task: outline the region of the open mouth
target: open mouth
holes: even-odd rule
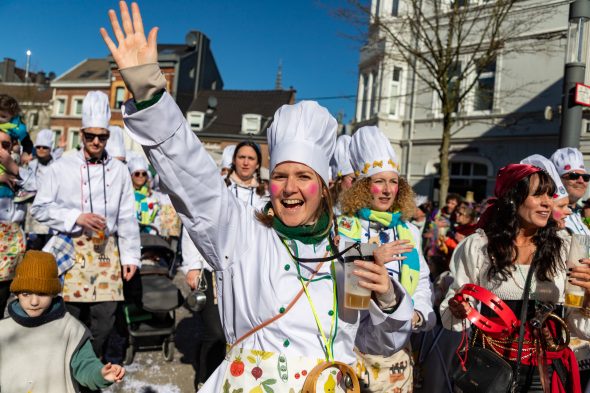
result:
[[[285,208],[290,209],[292,209],[297,208],[303,205],[304,203],[302,200],[298,199],[283,199],[282,201],[281,199],[281,203]]]

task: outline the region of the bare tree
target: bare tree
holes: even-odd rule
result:
[[[339,9],[337,14],[357,24],[368,21],[369,25],[366,49],[386,47],[382,53],[405,62],[427,89],[433,91],[439,99],[442,123],[442,136],[439,150],[440,202],[445,200],[449,186],[449,152],[453,127],[461,118],[461,109],[470,93],[478,86],[480,100],[493,99],[494,86],[479,85],[480,76],[494,67],[499,54],[505,55],[510,52],[536,51],[535,47],[525,38],[532,28],[541,21],[546,10],[535,10],[530,1],[516,0],[399,0],[399,15],[379,16],[378,7],[379,1],[375,0],[372,8],[370,1],[349,0],[349,7]]]

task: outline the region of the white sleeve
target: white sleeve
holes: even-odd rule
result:
[[[146,155],[159,174],[163,191],[169,195],[173,205],[179,215],[191,238],[206,261],[216,270],[224,269],[246,251],[256,237],[255,231],[263,227],[255,222],[254,210],[242,203],[230,193],[218,172],[217,167],[201,143],[192,131],[174,100],[168,93],[164,92],[158,102],[147,108],[138,111],[133,101],[128,101],[124,106],[124,120],[132,139],[143,145]]]
[[[211,270],[210,266],[206,263],[196,247],[193,242],[185,228],[183,226],[182,233],[181,243],[182,253],[182,258],[183,262],[180,268],[181,271],[186,274],[191,270],[201,270],[204,268],[208,270]]]
[[[31,208],[31,212],[35,220],[46,225],[57,232],[70,233],[81,231],[83,229],[75,222],[82,212],[78,209],[61,207],[56,201],[57,200],[59,185],[59,176],[63,176],[63,173],[59,174],[57,172],[58,165],[51,165],[41,180],[35,199]]]
[[[458,332],[463,330],[463,325],[462,320],[455,318],[448,308],[448,302],[463,285],[469,283],[480,285],[478,273],[482,267],[485,256],[483,254],[485,242],[479,233],[475,233],[462,241],[456,248],[452,256],[450,266],[450,275],[453,279],[445,297],[440,306],[440,313],[443,326],[447,329]],[[466,328],[470,327],[470,322],[465,318]],[[477,307],[473,300],[471,306]]]
[[[420,275],[419,282],[413,297],[415,311],[419,311],[423,318],[424,319],[422,325],[416,330],[423,331],[430,331],[436,324],[436,316],[433,307],[433,297],[432,284],[430,280],[430,269],[423,255],[420,230],[414,224],[408,224],[416,242],[416,248],[419,254],[420,266]]]
[[[125,173],[123,173],[122,183],[122,193],[120,201],[119,211],[117,221],[117,227],[120,256],[122,265],[132,265],[141,266],[140,256],[141,250],[139,226],[135,214],[135,198],[131,178]]]

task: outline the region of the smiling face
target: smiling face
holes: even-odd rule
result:
[[[271,175],[270,184],[270,191],[271,201],[275,215],[286,225],[292,227],[311,224],[315,222],[317,218],[319,209],[324,191],[321,179],[314,170],[303,164],[292,162],[283,162],[275,167]]]
[[[245,145],[240,148],[236,153],[234,161],[235,171],[238,176],[241,180],[248,180],[252,179],[256,170],[259,166],[257,155],[255,150],[250,146]]]
[[[567,197],[563,197],[553,202],[553,210],[552,215],[554,219],[558,224],[559,229],[562,229],[566,227],[565,221],[568,216],[572,214],[572,210],[569,208],[568,203],[569,201]]]
[[[399,189],[399,176],[396,172],[390,171],[386,171],[371,176],[370,191],[372,196],[371,209],[382,212],[389,211],[393,205]]]
[[[569,174],[578,174],[582,175],[587,173],[582,170],[575,170],[565,174],[561,177],[563,184],[568,192],[569,198],[570,203],[575,203],[583,197],[587,189],[589,183],[580,176],[578,176],[576,180],[572,177],[576,177]]]
[[[522,204],[518,208],[517,213],[520,222],[520,226],[524,229],[538,229],[546,226],[548,221],[551,216],[553,208],[553,203],[552,196],[547,193],[543,193],[540,195],[534,195],[539,186],[539,180],[538,176],[534,175],[530,178],[529,194]]]
[[[20,305],[29,317],[37,317],[42,315],[47,310],[51,307],[53,296],[49,295],[30,293],[23,292],[23,293],[16,294]]]

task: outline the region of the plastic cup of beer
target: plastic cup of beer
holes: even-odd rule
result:
[[[570,248],[567,260],[567,269],[582,265],[578,260],[589,257],[590,247],[590,235],[573,234]],[[585,289],[567,282],[565,289],[565,298],[564,302],[565,306],[577,308],[583,307]]]
[[[362,244],[360,246],[361,252],[354,248],[348,251],[344,257],[344,271],[345,275],[344,286],[344,294],[345,300],[344,304],[345,308],[362,310],[370,308],[369,307],[371,296],[371,290],[360,286],[359,282],[364,280],[353,272],[366,270],[354,263],[355,260],[360,260],[374,262],[373,251],[377,246],[373,244]],[[346,247],[352,245],[352,243],[348,243]]]

